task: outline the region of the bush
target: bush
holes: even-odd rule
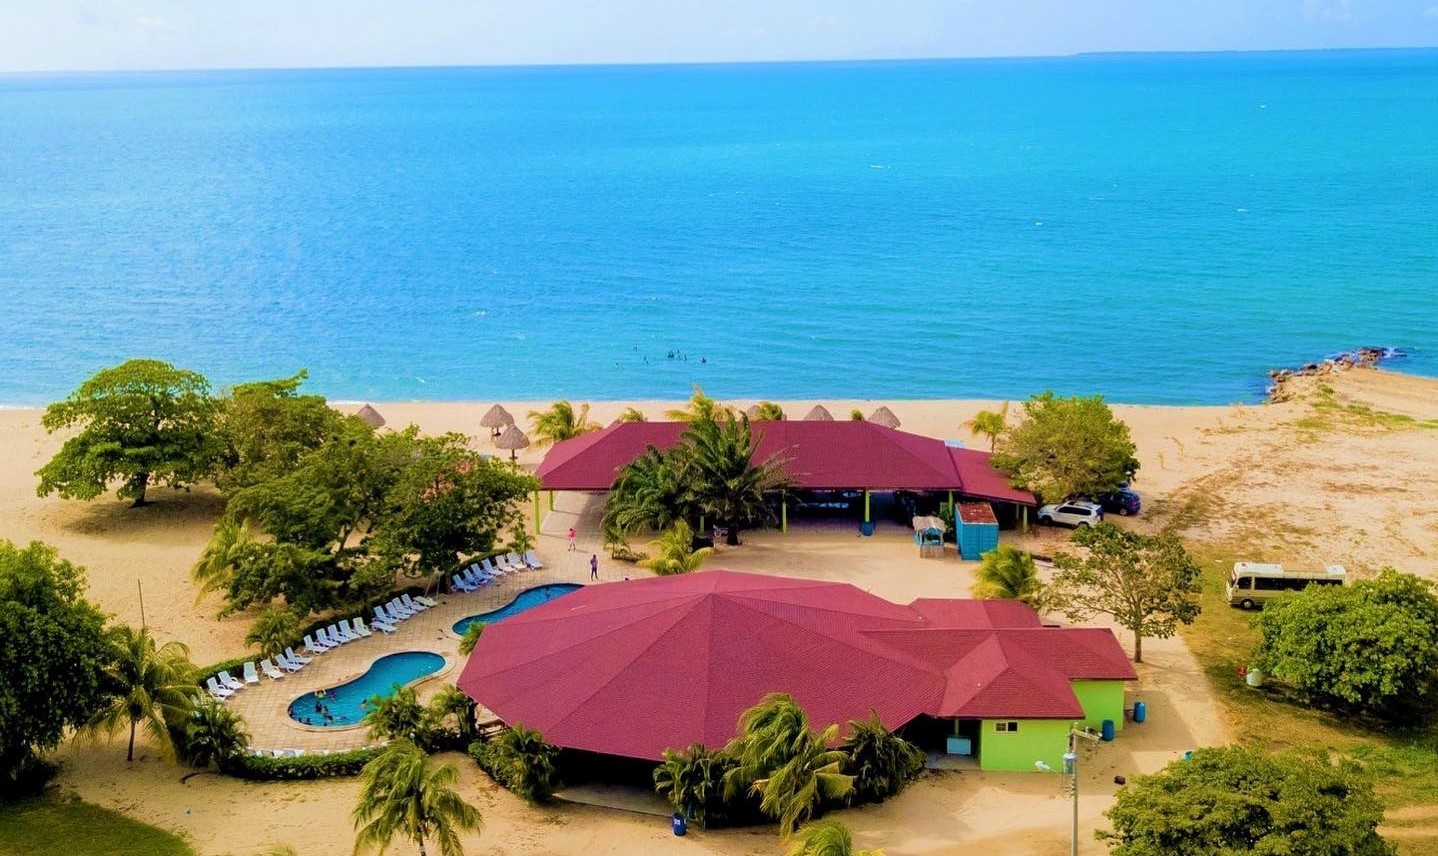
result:
[[[649,559],[649,554],[639,551],[633,549],[626,544],[616,544],[611,547],[610,554],[612,559],[636,564],[645,561]]]
[[[922,773],[926,758],[922,750],[886,729],[875,713],[867,720],[850,721],[851,735],[843,748],[847,756],[842,771],[854,777],[853,798],[854,802],[880,802],[899,793]]]
[[[544,742],[540,733],[516,724],[490,740],[471,743],[468,753],[488,775],[503,787],[530,802],[543,802],[548,800],[558,784],[557,756],[559,752],[558,748]]]
[[[227,764],[226,772],[238,778],[259,781],[308,780],[358,775],[366,764],[375,758],[383,751],[383,747],[368,747],[323,755],[309,755],[282,758],[264,757],[247,754],[237,756]]]
[[[1313,701],[1349,712],[1369,714],[1394,721],[1413,720],[1430,708],[1438,680],[1438,599],[1430,582],[1388,569],[1376,579],[1343,586],[1315,586],[1271,600],[1254,622],[1264,636],[1257,650],[1257,665]]]

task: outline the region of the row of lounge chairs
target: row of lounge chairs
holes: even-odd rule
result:
[[[451,576],[452,589],[463,592],[471,592],[494,583],[500,577],[529,570],[542,569],[544,565],[535,552],[531,550],[521,556],[514,552],[475,563],[460,573]]]
[[[437,601],[424,596],[414,597],[407,594],[391,600],[386,604],[374,606],[372,625],[387,633],[392,633],[400,622],[425,610],[439,605]]]
[[[226,669],[206,679],[206,690],[213,699],[224,701],[249,685],[260,683],[260,671],[273,680],[282,679],[286,674],[299,671],[312,660],[296,654],[292,647],[287,647],[284,653],[255,662],[251,661],[244,663],[241,671],[243,680],[232,677]]]

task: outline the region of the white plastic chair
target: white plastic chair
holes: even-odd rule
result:
[[[260,683],[256,665],[252,660],[243,664],[243,674],[245,683],[250,684],[256,684]]]

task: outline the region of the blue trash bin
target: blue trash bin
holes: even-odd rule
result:
[[[1134,723],[1142,723],[1146,721],[1147,708],[1145,701],[1136,701],[1134,706],[1133,719]]]
[[[866,521],[861,523],[860,530],[861,535],[866,537],[874,535],[875,527],[873,522]]]
[[[683,814],[679,813],[675,813],[672,817],[672,831],[675,836],[685,836],[687,832],[687,820]]]
[[[1101,740],[1105,742],[1112,742],[1115,737],[1116,730],[1114,721],[1110,719],[1104,719],[1101,724]]]

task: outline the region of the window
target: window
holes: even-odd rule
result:
[[[1276,591],[1281,589],[1281,580],[1273,578],[1258,577],[1254,579],[1254,586],[1255,590],[1266,591]]]
[[[1015,721],[1000,721],[995,723],[995,730],[998,732],[1017,732],[1019,729],[1019,722]]]

